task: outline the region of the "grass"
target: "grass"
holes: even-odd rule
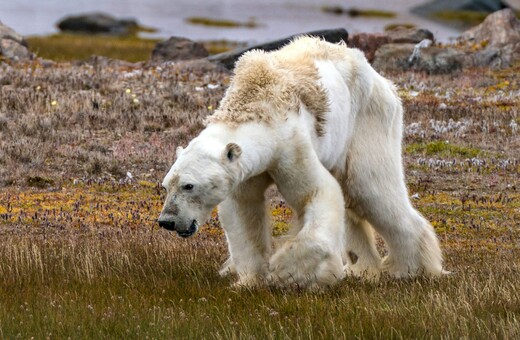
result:
[[[155,221],[163,204],[160,183],[173,160],[175,147],[186,143],[203,128],[203,119],[217,106],[229,82],[229,73],[193,71],[186,62],[159,66],[138,66],[115,62],[60,63],[49,67],[36,61],[24,64],[0,64],[0,285],[0,338],[15,338],[275,338],[520,338],[520,268],[517,259],[520,255],[520,179],[520,140],[512,122],[519,124],[519,83],[517,68],[494,72],[485,69],[463,71],[456,76],[413,73],[386,74],[397,84],[405,106],[404,157],[408,187],[415,206],[431,221],[439,235],[447,266],[453,275],[433,280],[422,278],[398,281],[385,277],[375,284],[348,277],[337,286],[321,292],[273,289],[239,290],[232,287],[234,278],[220,278],[216,272],[228,254],[217,212],[194,238],[185,240],[157,228]],[[268,195],[274,235],[283,235],[293,214],[273,189]]]
[[[188,23],[196,25],[200,25],[213,27],[228,28],[236,28],[240,27],[253,28],[257,27],[258,25],[255,20],[251,19],[246,22],[241,22],[230,20],[220,19],[216,19],[204,17],[190,17],[185,19]]]
[[[411,23],[391,23],[393,24],[389,24],[384,27],[384,31],[390,31],[398,29],[412,29],[416,28],[416,25]]]
[[[119,37],[115,36],[91,35],[61,33],[48,36],[36,36],[28,37],[27,41],[31,49],[41,58],[59,61],[82,60],[90,58],[93,54],[133,62],[144,61],[150,59],[151,53],[159,39],[145,39],[134,36],[127,36]]]
[[[466,26],[474,26],[480,24],[489,14],[488,12],[484,12],[464,10],[451,10],[447,11],[442,11],[436,12],[431,15],[432,18],[444,21],[451,22],[458,22],[462,23]],[[520,11],[516,11],[516,15],[520,18]]]
[[[482,151],[475,148],[461,146],[457,145],[453,145],[446,141],[433,141],[435,142],[423,143],[415,143],[407,145],[406,152],[413,154],[422,154],[426,156],[433,156],[433,155],[445,157],[455,157],[470,158],[474,158],[480,155]]]
[[[2,234],[0,252],[0,292],[10,296],[0,307],[0,334],[5,337],[97,338],[102,337],[168,338],[173,335],[183,338],[289,338],[388,337],[513,338],[519,334],[520,294],[519,265],[509,260],[519,255],[518,242],[519,233],[502,213],[495,217],[505,223],[500,230],[492,230],[484,225],[479,229],[466,222],[464,228],[444,230],[438,227],[452,275],[438,280],[418,279],[400,282],[385,277],[378,283],[364,282],[350,277],[337,286],[322,292],[271,289],[237,290],[230,287],[230,279],[218,277],[217,272],[226,255],[224,239],[216,218],[193,239],[183,240],[168,232],[156,229],[154,219],[161,207],[160,189],[145,182],[119,185],[93,184],[68,185],[60,191],[13,190],[0,196],[3,207],[11,212],[1,217]],[[447,210],[463,210],[461,202],[447,195],[441,195],[442,203],[435,196],[425,197],[418,205],[433,220],[445,218]],[[474,203],[474,210],[489,211],[496,202],[488,204]],[[453,226],[467,218],[463,212],[450,217]],[[433,212],[427,207],[440,204],[449,205]],[[515,195],[512,205],[518,208],[520,196]]]
[[[152,51],[160,39],[155,39],[141,38],[135,35],[125,36],[95,35],[88,35],[65,33],[60,33],[47,36],[32,36],[27,38],[30,49],[42,58],[60,62],[67,61],[85,60],[94,55],[100,56],[132,62],[148,61],[151,57]],[[216,41],[206,41],[202,42],[210,54],[215,54],[225,52],[244,45],[236,42],[221,40]]]

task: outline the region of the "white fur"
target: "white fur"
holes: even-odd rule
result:
[[[215,203],[219,203],[219,213],[228,241],[230,256],[221,273],[237,272],[240,285],[254,285],[266,280],[282,285],[293,284],[310,287],[333,284],[344,276],[344,262],[347,273],[374,278],[384,270],[396,277],[404,277],[421,273],[436,275],[442,274],[442,259],[438,241],[432,227],[410,204],[405,184],[401,157],[402,107],[393,85],[374,71],[360,52],[340,44],[334,45],[312,38],[301,38],[279,51],[268,53],[252,52],[241,61],[237,75],[255,71],[255,62],[262,62],[261,66],[270,68],[262,74],[271,84],[270,72],[287,74],[288,79],[299,79],[291,75],[306,67],[304,74],[317,74],[317,79],[304,79],[319,84],[328,98],[323,134],[316,128],[317,116],[301,103],[299,109],[265,115],[265,109],[278,109],[291,100],[288,96],[271,107],[268,98],[258,98],[258,115],[255,110],[255,97],[241,95],[252,102],[242,106],[234,105],[232,101],[240,96],[239,80],[232,82],[225,99],[226,107],[245,107],[249,113],[238,122],[226,121],[226,112],[222,111],[180,155],[162,184],[169,189],[169,196],[161,217],[175,219],[176,223],[184,227],[192,218],[199,223]],[[293,234],[273,255],[263,192],[273,181],[298,217]],[[373,228],[383,237],[389,249],[389,255],[382,261],[374,245]],[[194,181],[202,194],[182,193],[179,182]],[[172,214],[172,207],[182,207],[189,212]],[[278,79],[274,89],[284,89],[284,79]],[[238,150],[229,146],[238,144],[240,151],[235,156],[229,153]]]

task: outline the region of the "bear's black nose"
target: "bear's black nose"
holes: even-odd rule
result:
[[[175,230],[175,222],[173,221],[163,221],[159,220],[158,222],[160,227],[164,228],[168,230],[173,231]]]

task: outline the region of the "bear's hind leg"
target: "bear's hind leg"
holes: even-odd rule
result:
[[[366,220],[358,216],[355,212],[350,209],[346,209],[346,264],[345,269],[348,274],[369,279],[378,279],[381,271],[381,259],[375,245],[375,241],[373,229]]]
[[[410,210],[408,216],[390,226],[383,237],[389,248],[389,254],[383,259],[383,270],[388,272],[395,277],[407,277],[422,274],[433,276],[437,276],[444,273],[442,266],[442,257],[439,242],[433,228],[419,213],[414,210]]]
[[[407,277],[420,274],[437,275],[443,274],[442,265],[442,257],[438,239],[431,225],[413,207],[409,201],[404,183],[398,183],[400,177],[397,176],[390,180],[383,181],[375,179],[375,183],[385,183],[379,188],[372,187],[369,191],[370,183],[359,186],[366,189],[360,191],[354,196],[359,204],[357,209],[383,238],[389,251],[389,255],[383,260],[382,270],[387,272],[396,277]],[[352,187],[348,188],[352,191]]]

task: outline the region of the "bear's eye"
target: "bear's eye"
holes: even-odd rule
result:
[[[191,191],[193,189],[194,185],[192,184],[186,184],[182,186],[182,189],[186,191]]]

